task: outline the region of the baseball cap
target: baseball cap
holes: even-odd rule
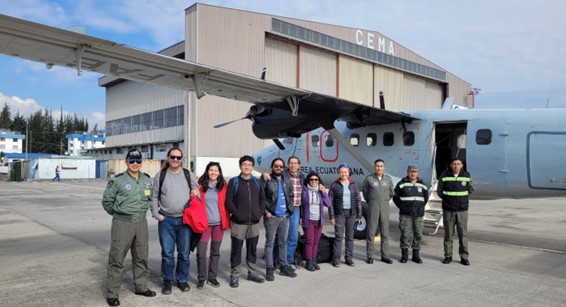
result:
[[[413,165],[409,165],[407,169],[408,172],[415,171],[419,172],[417,171],[419,171],[418,166]]]
[[[142,155],[140,151],[137,149],[133,149],[129,150],[126,156],[126,159],[142,159]]]

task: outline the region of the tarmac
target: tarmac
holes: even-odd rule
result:
[[[472,200],[469,221],[470,266],[460,265],[455,241],[455,262],[448,265],[443,264],[443,230],[436,235],[424,235],[421,253],[424,263],[399,263],[400,252],[397,208],[391,207],[390,241],[391,265],[377,261],[370,265],[365,263],[365,241],[355,241],[355,267],[342,266],[336,269],[327,263],[321,264],[321,270],[313,273],[299,268],[295,279],[275,274],[275,281],[257,284],[240,277],[240,288],[229,288],[229,266],[230,236],[226,231],[222,245],[219,278],[222,287],[214,288],[207,285],[201,290],[196,289],[196,256],[191,253],[190,291],[183,293],[175,287],[171,295],[161,295],[160,254],[156,220],[149,218],[150,243],[150,288],[159,293],[153,299],[134,295],[130,256],[125,260],[126,267],[120,296],[121,306],[394,306],[566,306],[566,198],[540,199],[507,199],[486,201]],[[102,180],[64,180],[60,182],[43,181],[23,182],[0,182],[0,306],[106,306],[105,296],[106,268],[110,238],[111,217],[104,212],[100,202],[106,182]],[[263,255],[264,233],[262,229],[257,255]],[[323,232],[333,236],[332,225],[326,225]],[[263,270],[264,262],[260,259],[258,263]]]

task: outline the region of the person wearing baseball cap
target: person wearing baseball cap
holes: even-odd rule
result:
[[[102,205],[105,211],[113,217],[111,232],[111,246],[109,252],[107,275],[107,302],[109,306],[120,306],[118,294],[123,276],[123,261],[129,250],[131,249],[135,294],[147,297],[154,297],[157,293],[147,288],[149,271],[148,266],[148,226],[146,217],[151,197],[152,181],[149,175],[140,171],[143,161],[141,152],[137,149],[130,149],[126,155],[125,162],[128,170],[119,174],[109,180],[102,199]]]
[[[413,165],[409,165],[407,169],[407,176],[399,181],[394,190],[394,195],[393,200],[395,204],[399,209],[399,227],[401,231],[400,244],[402,255],[400,262],[405,264],[408,259],[408,250],[410,245],[413,252],[412,261],[416,263],[422,263],[420,256],[421,241],[423,229],[423,221],[425,206],[429,197],[428,187],[419,176],[419,171],[418,166]]]

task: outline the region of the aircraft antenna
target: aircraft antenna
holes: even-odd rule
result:
[[[552,79],[551,84],[549,89],[546,105],[547,110],[549,105],[550,99],[550,97],[553,84],[553,80]]]

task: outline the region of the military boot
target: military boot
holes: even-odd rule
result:
[[[416,249],[411,250],[413,251],[412,261],[416,263],[420,263],[419,264],[423,262],[419,255],[419,251],[420,250]]]
[[[406,263],[408,259],[408,249],[406,248],[402,248],[402,256],[400,260],[401,263]]]

